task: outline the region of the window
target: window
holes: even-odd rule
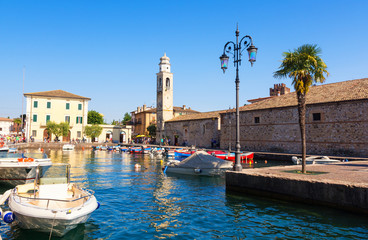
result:
[[[38,101],[34,101],[34,108],[38,108]]]
[[[69,110],[70,108],[70,103],[66,103],[66,110]]]
[[[37,131],[36,130],[32,130],[32,135],[33,137],[37,137]]]
[[[321,121],[321,113],[313,113],[313,121]]]
[[[159,78],[159,83],[158,87],[161,88],[162,86],[162,80],[163,79]]]
[[[254,121],[256,124],[259,123],[260,123],[260,117],[256,117],[255,116]]]
[[[51,107],[51,102],[47,102],[47,108],[50,109]]]
[[[77,125],[78,123],[82,123],[82,117],[76,117],[76,121]]]
[[[50,121],[50,115],[46,115],[46,123]]]
[[[170,89],[170,79],[168,78],[166,78],[166,88],[169,89]]]
[[[2,131],[2,128],[0,128],[0,131]]]
[[[37,122],[37,115],[35,113],[33,116],[33,122]]]
[[[78,110],[82,110],[82,104],[78,104]]]
[[[65,122],[71,123],[70,122],[70,116],[65,116]]]
[[[80,138],[81,138],[81,131],[77,131],[77,137]]]

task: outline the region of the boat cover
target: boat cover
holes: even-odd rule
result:
[[[195,168],[204,169],[208,168],[212,169],[216,168],[220,169],[221,168],[232,168],[233,164],[232,162],[223,160],[215,157],[211,155],[204,151],[198,151],[187,158],[174,165],[175,167],[190,168]]]

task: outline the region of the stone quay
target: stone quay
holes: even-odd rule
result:
[[[280,199],[291,201],[303,202],[309,204],[315,204],[324,205],[354,212],[368,214],[368,161],[356,161],[352,162],[344,162],[336,164],[321,164],[307,165],[307,171],[311,174],[301,174],[296,172],[301,170],[301,165],[248,169],[244,169],[240,172],[230,171],[226,171],[226,190],[234,192],[255,194],[257,195]]]

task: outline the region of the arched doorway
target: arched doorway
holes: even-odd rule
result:
[[[47,140],[45,141],[49,142],[51,139],[51,135],[47,129],[46,128],[43,132],[43,141]]]
[[[110,141],[112,138],[112,132],[111,131],[107,131],[106,134],[106,142]]]
[[[121,143],[126,143],[126,133],[123,131],[121,131],[120,134],[120,140],[119,138],[120,142]]]

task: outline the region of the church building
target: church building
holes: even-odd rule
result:
[[[174,106],[173,101],[173,73],[171,73],[171,69],[170,58],[166,56],[166,52],[163,57],[160,58],[159,71],[156,75],[156,91],[157,97],[156,108],[146,106],[138,107],[136,111],[131,112],[132,119],[131,122],[133,125],[133,136],[137,136],[148,135],[147,127],[152,124],[156,124],[156,140],[159,141],[168,136],[165,132],[165,122],[174,118],[178,116],[181,116],[198,113],[200,112],[193,110],[185,105],[183,105],[180,107]]]

